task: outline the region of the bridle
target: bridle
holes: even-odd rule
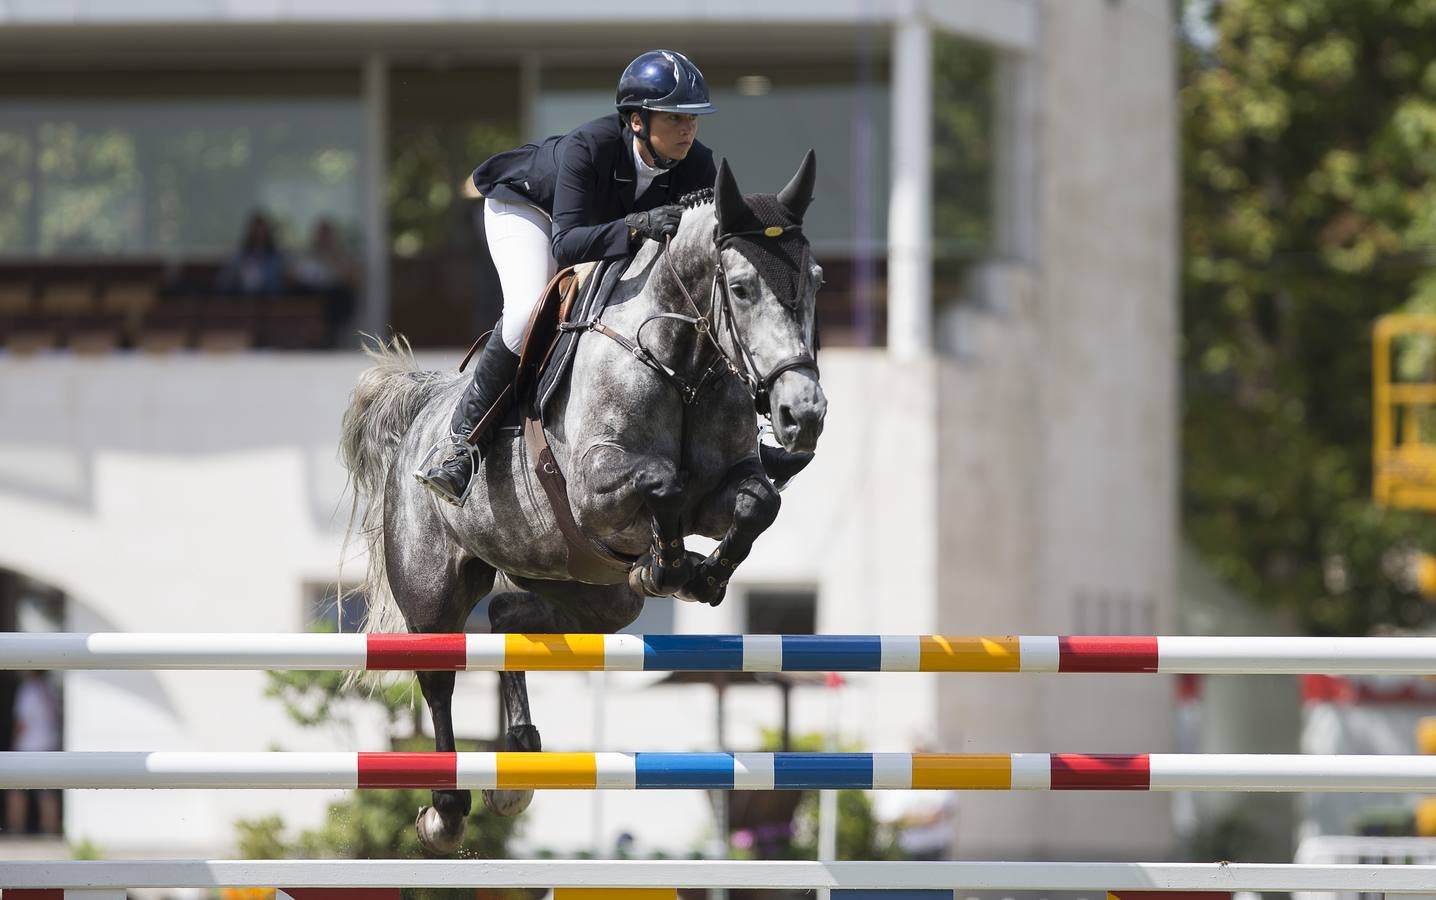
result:
[[[728,360],[731,369],[743,382],[753,397],[756,411],[765,416],[771,416],[770,401],[771,391],[778,378],[787,372],[797,370],[809,370],[816,380],[819,376],[818,364],[812,353],[806,346],[799,352],[779,361],[764,375],[760,376],[758,366],[747,343],[737,329],[731,289],[726,268],[722,261],[722,251],[729,242],[739,239],[777,239],[791,232],[801,237],[800,224],[721,234],[715,239],[716,259],[712,295],[710,299],[710,315],[716,315],[719,310],[742,367],[741,372],[714,337],[711,341],[718,353]],[[796,295],[800,302],[807,294],[811,255],[809,244],[804,240],[798,267],[798,281]],[[675,279],[691,305],[697,306],[674,272]]]
[[[807,348],[778,362],[763,375],[748,345],[737,328],[731,288],[721,252],[729,242],[740,239],[775,239],[800,230],[801,225],[788,225],[721,234],[716,237],[714,273],[707,312],[701,309],[685,285],[672,260],[671,237],[666,238],[660,254],[694,315],[671,312],[656,313],[643,319],[631,340],[595,318],[585,322],[559,325],[561,331],[594,331],[614,340],[676,390],[686,406],[693,404],[711,381],[725,372],[738,378],[753,399],[755,410],[764,417],[771,417],[771,391],[778,378],[789,371],[810,370],[816,379],[819,375],[817,360]],[[643,329],[661,318],[689,324],[701,337],[705,335],[716,353],[712,362],[695,380],[686,379],[659,359],[643,342]],[[806,297],[811,259],[810,248],[805,240],[799,264],[797,298]],[[725,330],[737,353],[727,353],[717,335]]]

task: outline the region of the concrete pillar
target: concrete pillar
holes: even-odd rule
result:
[[[376,53],[366,56],[363,66],[362,91],[364,164],[362,168],[361,207],[363,212],[365,269],[363,299],[355,323],[360,330],[378,336],[386,335],[391,321],[389,286],[389,229],[386,196],[388,166],[389,94],[389,69],[387,57]]]
[[[895,21],[892,52],[891,103],[892,176],[888,231],[888,348],[898,358],[911,359],[929,353],[933,343],[932,260],[932,45],[930,25],[923,19],[912,16]]]

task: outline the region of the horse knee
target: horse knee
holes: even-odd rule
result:
[[[647,500],[650,507],[668,507],[682,502],[684,480],[675,463],[670,460],[657,457],[652,457],[645,460],[634,469],[633,482],[636,492]]]
[[[781,505],[781,495],[766,477],[749,477],[740,484],[737,493],[735,512],[735,518],[746,525],[763,529],[769,527],[777,518]]]

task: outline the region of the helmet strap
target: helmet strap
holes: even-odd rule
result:
[[[642,124],[642,127],[637,136],[648,150],[656,168],[667,171],[675,167],[679,161],[665,158],[656,151],[651,142],[650,123],[650,111],[646,109],[638,110]]]

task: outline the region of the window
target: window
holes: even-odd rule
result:
[[[816,629],[817,595],[812,589],[797,589],[769,590],[751,590],[746,594],[745,634],[814,634]]]
[[[361,633],[367,609],[367,597],[352,585],[342,586],[343,596],[339,595],[341,588],[332,583],[308,585],[306,589],[307,603],[305,624],[307,630],[326,629],[341,633]]]
[[[841,256],[851,251],[857,239],[858,193],[863,192],[866,237],[885,235],[888,197],[888,95],[885,84],[859,81],[859,73],[849,65],[833,64],[804,67],[763,67],[763,71],[709,64],[703,70],[718,113],[701,119],[698,139],[728,161],[742,189],[747,192],[776,192],[791,179],[808,147],[816,148],[819,156],[817,194],[821,198],[822,214],[805,221],[805,231],[821,255]],[[608,70],[545,69],[535,111],[531,140],[569,131],[585,121],[614,113],[612,84],[615,73]],[[855,109],[870,117],[874,141],[856,148],[853,130]]]
[[[1155,632],[1156,600],[1152,594],[1118,590],[1093,590],[1080,588],[1075,591],[1073,607],[1074,635],[1146,635]]]
[[[264,209],[281,228],[281,243],[303,242],[319,217],[330,217],[349,235],[359,231],[362,113],[358,97],[233,97],[198,98],[17,98],[0,100],[0,186],[0,256],[44,257],[218,257],[230,253],[251,210]]]

